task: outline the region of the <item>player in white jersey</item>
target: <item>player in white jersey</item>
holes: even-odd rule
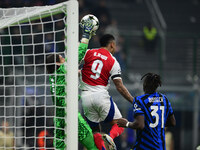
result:
[[[108,92],[109,80],[112,79],[119,93],[131,103],[133,102],[133,98],[124,85],[121,76],[121,70],[120,66],[118,62],[113,55],[116,49],[116,45],[114,37],[109,34],[105,34],[100,40],[101,48],[97,49],[91,49],[86,52],[84,59],[84,63],[83,67],[81,71],[81,87],[82,92],[81,94],[83,110],[86,117],[94,133],[95,132],[101,132],[99,123],[103,121],[108,122],[112,125],[109,135],[113,139],[118,136],[122,133],[124,129],[116,125],[117,119],[122,118],[122,116],[117,106],[113,101]]]

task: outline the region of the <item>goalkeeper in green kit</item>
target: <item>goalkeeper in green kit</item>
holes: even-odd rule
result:
[[[54,137],[54,145],[56,149],[64,150],[66,146],[64,142],[65,136],[64,127],[65,129],[65,122],[64,118],[66,114],[65,109],[66,106],[65,97],[66,94],[65,89],[66,82],[65,77],[66,72],[64,62],[65,64],[65,58],[58,54],[51,54],[47,56],[46,61],[46,67],[49,74],[52,74],[49,80],[51,85],[50,89],[53,96],[53,102],[56,106],[56,116],[54,120],[55,124]],[[88,149],[86,150],[98,150],[98,149],[95,144],[93,134],[91,129],[87,123],[83,118],[79,112],[78,115],[78,138],[81,143]],[[89,39],[95,34],[92,30],[94,26],[91,20],[89,18],[87,21],[82,28],[83,28],[83,33],[80,45],[79,46],[79,62],[81,61],[85,54],[88,47]]]

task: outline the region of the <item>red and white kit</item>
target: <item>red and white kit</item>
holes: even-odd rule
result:
[[[84,58],[84,64],[81,73],[81,84],[80,88],[82,91],[81,96],[84,113],[88,120],[92,121],[97,123],[106,120],[112,121],[110,120],[114,119],[118,119],[122,117],[120,112],[115,103],[114,103],[109,95],[108,90],[110,77],[113,80],[119,78],[121,79],[121,70],[120,66],[118,62],[115,58],[108,50],[100,48],[101,49],[95,49],[87,50],[86,54]]]

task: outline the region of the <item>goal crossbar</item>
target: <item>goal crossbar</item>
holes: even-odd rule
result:
[[[67,2],[64,2],[59,4],[48,6],[42,6],[28,7],[18,8],[4,9],[0,9],[0,21],[1,19],[0,25],[0,29],[6,28],[6,27],[10,26],[27,22],[36,20],[40,18],[44,18],[49,17],[49,16],[58,14],[62,12],[65,12],[65,10]],[[24,10],[25,8],[28,13],[26,13],[24,15]],[[16,9],[15,10],[15,11],[12,10]],[[40,16],[37,15],[40,14]]]

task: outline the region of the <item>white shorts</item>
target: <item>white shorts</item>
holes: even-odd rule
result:
[[[84,114],[87,118],[87,119],[93,123],[98,123],[103,121],[108,122],[112,121],[112,120],[121,118],[122,116],[117,106],[109,95],[107,91],[97,92],[86,91],[82,91],[81,95],[83,110],[84,110]]]

